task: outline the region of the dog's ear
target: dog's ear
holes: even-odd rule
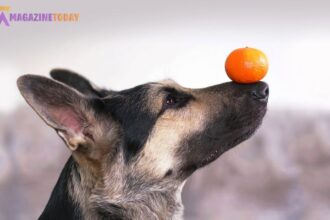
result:
[[[93,120],[94,115],[93,108],[91,107],[95,100],[85,96],[63,84],[44,77],[33,75],[23,75],[17,81],[18,88],[27,102],[36,112],[49,126],[53,127],[64,140],[68,146],[72,151],[76,150],[81,145],[92,142],[93,138],[92,134],[88,133],[86,129]]]
[[[110,94],[111,92],[107,90],[99,88],[84,77],[74,72],[68,70],[62,69],[53,69],[50,73],[51,77],[56,80],[61,82],[71,87],[88,96],[95,97],[104,97]]]

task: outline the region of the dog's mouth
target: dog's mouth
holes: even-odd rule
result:
[[[250,129],[244,133],[243,133],[239,136],[235,138],[234,138],[226,143],[220,145],[216,145],[213,149],[216,149],[207,154],[206,158],[201,161],[197,166],[200,167],[202,167],[212,162],[222,155],[224,153],[230,149],[236,146],[246,140],[253,135],[253,133],[258,129],[256,128],[254,129]],[[214,138],[215,140],[218,138]]]
[[[197,164],[197,168],[203,167],[204,166],[212,162],[218,158],[222,153],[223,153],[225,152],[221,149],[218,149],[216,150],[211,153],[203,160],[199,163]]]
[[[234,147],[251,137],[257,130],[260,126],[262,122],[264,116],[266,112],[266,106],[262,107],[264,108],[260,108],[258,113],[253,120],[248,120],[241,124],[241,126],[236,126],[225,132],[220,135],[214,135],[208,133],[204,136],[209,140],[205,142],[212,144],[208,149],[212,149],[206,154],[205,158],[200,161],[197,165],[198,168],[202,167],[212,162],[224,153],[230,149]]]

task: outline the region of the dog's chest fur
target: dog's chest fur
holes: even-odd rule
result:
[[[145,219],[156,220],[165,220],[170,219],[175,220],[179,220],[183,218],[183,206],[181,200],[181,193],[183,185],[177,187],[166,184],[162,185],[150,185],[140,184],[138,179],[129,178],[122,181],[118,180],[119,176],[123,174],[118,173],[118,177],[114,172],[113,181],[109,181],[107,185],[97,183],[89,184],[84,174],[79,172],[75,161],[71,157],[66,164],[56,185],[53,191],[50,199],[44,211],[39,219],[73,219],[96,220],[110,219],[113,220],[141,220]]]

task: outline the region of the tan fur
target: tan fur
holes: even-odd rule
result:
[[[149,173],[149,177],[160,178],[164,176],[167,171],[175,167],[179,161],[175,157],[174,153],[177,147],[178,148],[181,141],[189,135],[199,131],[202,131],[208,118],[206,106],[199,100],[192,100],[185,108],[178,110],[168,110],[158,119],[137,161],[136,166],[138,170]],[[194,91],[182,87],[170,80],[160,82],[161,86],[170,86],[183,91],[192,93]],[[150,95],[149,102],[154,102],[153,106],[160,106],[159,102],[163,100]]]
[[[163,176],[168,170],[174,167],[178,161],[174,156],[175,149],[179,147],[179,145],[183,138],[187,137],[187,135],[192,134],[203,129],[206,116],[201,107],[197,102],[191,102],[188,107],[178,111],[173,110],[165,112],[157,121],[145,146],[137,163],[137,168],[145,171],[149,170],[150,174],[155,175],[159,178]]]

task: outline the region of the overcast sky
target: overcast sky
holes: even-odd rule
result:
[[[246,1],[242,0],[214,1],[171,0],[163,1],[152,0],[126,1],[97,1],[83,2],[65,0],[49,1],[32,0],[28,1],[5,1],[1,5],[11,5],[11,12],[80,12],[79,23],[14,23],[7,28],[0,24],[0,112],[10,111],[23,101],[18,92],[15,81],[18,76],[27,73],[46,75],[53,68],[58,67],[67,68],[82,73],[97,84],[114,89],[122,89],[146,82],[170,78],[187,87],[203,87],[228,81],[224,68],[224,63],[227,56],[233,49],[246,46],[259,48],[267,54],[270,62],[270,70],[265,80],[270,84],[270,107],[321,109],[330,110],[330,55],[330,1],[277,0],[273,1]]]

